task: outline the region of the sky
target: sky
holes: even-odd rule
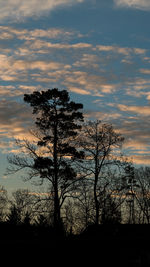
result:
[[[85,119],[97,119],[113,124],[114,128],[126,138],[122,149],[137,165],[150,165],[150,32],[149,28],[150,22],[150,0],[4,0],[0,0],[0,126],[0,184],[10,191],[27,186],[18,175],[14,177],[6,175],[7,159],[8,154],[18,152],[14,144],[14,138],[30,138],[29,131],[34,122],[31,114],[31,110],[23,101],[23,95],[38,90],[44,90],[54,88],[65,89],[69,91],[71,99],[84,105]]]

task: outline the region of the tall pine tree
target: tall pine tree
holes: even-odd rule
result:
[[[66,198],[69,194],[75,188],[75,184],[78,179],[75,167],[74,166],[74,162],[83,158],[83,153],[76,148],[73,141],[81,128],[81,123],[83,120],[83,116],[80,111],[84,105],[70,101],[69,93],[65,90],[59,90],[55,88],[44,91],[36,91],[31,94],[24,94],[24,101],[29,104],[33,109],[33,113],[36,117],[35,122],[38,140],[35,147],[27,141],[24,140],[24,144],[17,142],[21,147],[24,146],[32,160],[29,164],[28,158],[21,158],[17,156],[9,158],[9,163],[16,166],[18,168],[14,170],[25,167],[32,169],[32,177],[38,175],[41,179],[47,179],[51,184],[50,197],[52,198],[54,211],[54,226],[57,228],[61,226],[61,208]],[[42,148],[47,151],[41,155],[37,154],[37,148]]]

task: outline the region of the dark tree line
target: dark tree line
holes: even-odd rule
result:
[[[150,171],[149,167],[137,169],[120,154],[121,146],[124,140],[122,136],[114,130],[112,125],[98,121],[90,121],[84,122],[84,118],[82,113],[83,105],[70,100],[69,93],[65,90],[51,89],[24,95],[24,101],[31,106],[35,117],[34,128],[30,131],[33,136],[33,142],[26,140],[16,140],[16,144],[20,149],[20,154],[8,156],[9,165],[8,170],[9,175],[24,170],[26,176],[26,180],[34,179],[38,184],[47,184],[47,191],[45,194],[33,195],[29,192],[18,191],[14,193],[15,197],[7,216],[2,214],[3,220],[13,221],[14,220],[26,223],[32,223],[39,220],[40,223],[47,223],[52,225],[57,230],[64,228],[68,231],[80,231],[91,224],[141,223],[149,223],[150,219],[149,207],[150,207],[149,195],[150,183]]]

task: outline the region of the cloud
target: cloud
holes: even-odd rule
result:
[[[91,44],[85,43],[77,43],[73,44],[63,43],[53,43],[42,40],[35,40],[35,42],[29,43],[27,44],[29,44],[31,49],[39,49],[43,48],[52,49],[58,49],[62,50],[65,49],[63,50],[72,49],[84,49],[91,48],[92,46]]]
[[[33,117],[31,108],[27,106],[24,104],[11,100],[1,100],[0,103],[0,148],[2,153],[6,153],[16,151],[15,145],[13,140],[16,139],[22,139],[26,138],[29,140],[33,140],[33,136],[30,134],[29,129],[31,129],[33,125],[34,117]]]
[[[72,36],[74,33],[75,32],[65,31],[62,29],[55,28],[51,28],[46,30],[42,29],[38,29],[32,30],[27,32],[26,36],[22,34],[20,35],[20,39],[24,39],[25,36],[25,39],[30,40],[34,40],[38,38],[43,38],[56,39],[61,38],[61,39],[63,38],[64,40],[64,36],[68,38]]]
[[[146,74],[150,75],[150,69],[140,69],[140,71],[142,74]]]
[[[133,162],[134,164],[141,165],[146,165],[146,166],[150,165],[150,156],[148,155],[131,155],[130,158]]]
[[[121,116],[121,114],[117,113],[109,113],[97,111],[89,111],[84,114],[85,118],[90,119],[94,119],[92,118],[97,119],[103,121],[107,121],[109,124],[110,120],[112,123],[112,120],[118,120]]]
[[[99,45],[97,45],[97,49],[100,51],[107,52],[113,52],[125,55],[129,55],[131,51],[131,48],[120,47],[116,46]]]
[[[31,116],[29,109],[25,105],[17,103],[16,101],[10,100],[2,100],[0,103],[0,115],[1,113],[0,120],[0,136],[6,134],[6,136],[6,137],[11,136],[12,138],[13,134],[11,133],[19,133],[21,130],[23,133],[24,126],[28,124],[30,120],[29,119]],[[6,133],[8,130],[10,131],[7,134]],[[29,115],[30,113],[30,117]]]
[[[65,5],[70,5],[80,3],[82,3],[84,0],[37,0],[0,0],[0,20],[10,20],[17,21],[23,20],[23,19],[28,17],[39,16],[46,13],[51,11],[56,8]]]
[[[4,101],[6,101],[6,98],[10,100],[9,101],[15,97],[15,98],[18,97],[22,97],[23,99],[23,95],[26,93],[30,93],[37,90],[39,90],[42,88],[39,85],[35,86],[23,85],[19,84],[21,85],[1,85],[0,88],[0,96],[1,102]]]
[[[28,77],[36,74],[38,71],[41,72],[41,76],[43,72],[62,70],[66,69],[66,70],[70,68],[70,67],[67,63],[66,65],[62,63],[56,62],[49,60],[33,60],[31,59],[27,61],[26,59],[16,59],[12,56],[2,55],[0,55],[0,76],[1,80],[6,81],[27,81]],[[36,80],[36,75],[35,78]]]
[[[131,53],[142,55],[146,53],[146,49],[138,48],[134,47],[136,48],[124,47],[115,46],[101,45],[97,45],[96,47],[99,51],[106,52],[113,52],[119,54],[126,55],[124,56],[129,56]]]
[[[138,9],[145,10],[150,10],[150,1],[148,0],[114,0],[114,4],[115,3],[117,7],[125,7]]]
[[[124,147],[124,148],[134,150],[137,152],[135,153],[139,153],[138,150],[142,151],[144,149],[146,150],[142,152],[144,153],[143,154],[147,151],[148,145],[147,141],[146,139],[146,143],[144,139],[145,139],[145,136],[140,136],[142,137],[140,138],[138,138],[134,139],[130,138],[127,140],[125,140]],[[147,139],[150,137],[148,135]],[[142,133],[140,134],[142,135]]]
[[[69,90],[72,92],[83,95],[90,95],[91,93],[86,90],[79,88],[74,87],[70,87]]]
[[[102,75],[100,75],[92,74],[92,72],[84,71],[76,71],[71,69],[70,72],[65,75],[63,83],[68,89],[77,93],[77,90],[79,94],[83,94],[87,95],[90,94],[94,96],[102,96],[101,92],[102,93],[106,93],[104,94],[112,93],[116,91],[118,87],[118,85],[114,84],[109,84],[106,78]],[[77,89],[78,87],[78,91]],[[81,90],[82,88],[82,92]]]
[[[105,93],[108,94],[106,93],[111,94],[116,91],[116,90],[118,86],[114,84],[110,85],[111,84],[105,84],[101,86],[101,92]]]
[[[139,98],[145,96],[149,101],[150,97],[150,79],[146,78],[138,77],[138,78],[136,77],[129,81],[127,81],[126,86],[127,84],[126,91],[126,95],[128,95]],[[149,69],[140,69],[139,72],[141,74],[149,74]]]
[[[130,106],[122,104],[118,104],[117,107],[122,111],[130,113],[128,112],[130,112],[140,115],[145,116],[149,116],[150,114],[150,106]]]
[[[141,164],[143,158],[143,163],[145,158],[145,154],[146,155],[148,156],[150,149],[150,121],[149,116],[143,116],[142,111],[136,115],[139,115],[137,116],[130,116],[129,113],[135,111],[139,111],[138,107],[134,108],[132,106],[131,112],[130,109],[131,106],[129,106],[129,111],[126,110],[128,110],[128,106],[122,105],[121,108],[124,112],[118,121],[114,122],[115,127],[118,133],[120,133],[125,137],[125,141],[123,145],[123,149],[124,153],[125,154],[129,157],[132,157],[133,162],[139,164],[137,163]],[[147,115],[150,112],[146,112]],[[144,111],[145,113],[145,108]]]
[[[134,47],[124,47],[112,45],[95,45],[85,42],[85,37],[82,42],[82,35],[80,32],[68,31],[65,29],[54,28],[29,30],[7,26],[0,26],[0,33],[1,35],[9,46],[10,51],[0,51],[0,78],[3,83],[13,84],[17,83],[17,87],[9,91],[17,96],[21,95],[19,85],[24,83],[35,86],[39,82],[42,88],[48,86],[41,83],[49,84],[52,86],[65,86],[65,88],[79,95],[106,96],[111,94],[113,98],[115,94],[121,90],[123,90],[123,94],[135,96],[145,96],[148,100],[150,96],[149,92],[137,92],[135,86],[139,86],[140,90],[149,88],[148,80],[140,78],[133,78],[133,76],[137,71],[141,76],[143,75],[142,70],[145,70],[143,65],[141,63],[141,68],[139,71],[139,65],[135,66],[134,61],[140,60],[141,62],[147,52],[147,50],[145,49]],[[126,62],[132,60],[132,66],[126,66]],[[8,94],[9,88],[3,87],[3,92],[5,89]],[[17,41],[15,47],[13,46],[15,38]]]
[[[79,32],[75,31],[68,31],[60,28],[56,28],[38,29],[31,30],[23,29],[17,29],[13,27],[9,26],[0,26],[0,39],[6,40],[9,39],[14,39],[30,41],[33,40],[33,41],[39,39],[39,40],[44,39],[54,39],[59,40],[60,38],[61,42],[63,40],[70,40],[70,38],[72,38],[76,37],[81,38],[82,35]]]

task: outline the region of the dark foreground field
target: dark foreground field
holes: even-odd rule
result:
[[[34,262],[34,266],[42,262],[42,266],[51,266],[64,264],[68,266],[76,265],[87,266],[85,265],[108,266],[138,266],[150,266],[150,225],[122,225],[114,226],[116,225],[102,226],[103,225],[97,227],[92,226],[85,230],[82,234],[66,236],[54,233],[51,228],[46,228],[24,227],[4,226],[0,228],[0,233],[1,237],[0,242],[0,247],[1,257],[5,259],[5,261],[10,260],[14,263],[20,262],[20,266],[25,265],[30,266],[31,261]]]

